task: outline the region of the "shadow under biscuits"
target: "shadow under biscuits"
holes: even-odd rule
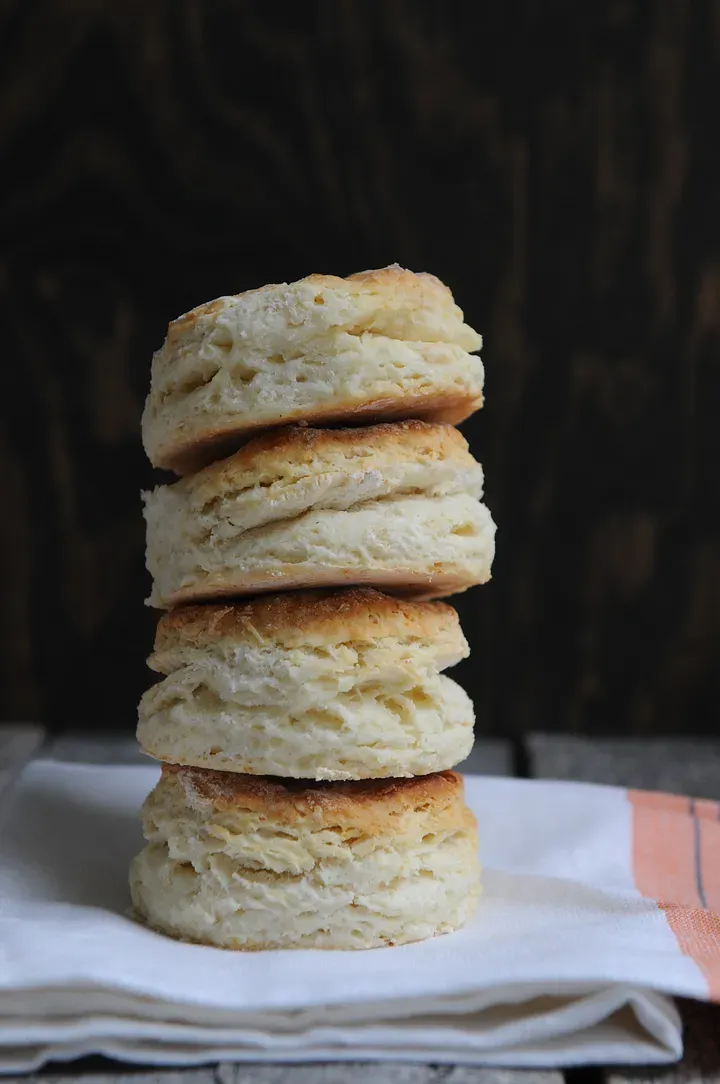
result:
[[[11,816],[4,824],[2,849],[5,858],[18,875],[24,900],[28,902],[48,902],[98,908],[125,916],[129,905],[128,870],[131,859],[144,844],[137,809],[114,808],[93,797],[49,791],[32,795],[32,814],[28,816]]]

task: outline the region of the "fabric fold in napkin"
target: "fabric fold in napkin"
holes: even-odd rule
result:
[[[420,944],[361,952],[283,952],[233,953],[170,941],[128,918],[127,866],[142,843],[137,809],[159,775],[156,767],[93,767],[43,761],[28,766],[0,809],[0,1071],[21,1071],[94,1052],[140,1063],[183,1065],[217,1060],[290,1061],[387,1059],[517,1066],[674,1061],[682,1052],[680,1021],[670,994],[720,999],[720,809],[717,804],[611,787],[466,776],[466,797],[479,822],[485,888],[476,916],[465,930]]]

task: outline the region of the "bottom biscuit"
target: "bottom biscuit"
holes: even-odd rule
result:
[[[165,765],[160,781],[143,806],[143,825],[148,844],[131,864],[131,897],[138,917],[152,927],[176,938],[232,949],[308,948],[357,949],[408,943],[451,931],[464,924],[473,912],[480,892],[476,824],[464,803],[462,779],[453,771],[413,779],[316,784]]]

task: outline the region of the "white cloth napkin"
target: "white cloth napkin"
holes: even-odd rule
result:
[[[480,827],[485,890],[475,918],[463,931],[419,944],[364,952],[285,952],[235,953],[178,943],[149,931],[128,918],[127,866],[142,842],[137,809],[159,774],[155,767],[96,767],[41,762],[28,766],[0,809],[0,1071],[34,1069],[49,1059],[70,1059],[93,1051],[135,1062],[181,1065],[218,1059],[288,1061],[371,1059],[546,1066],[602,1062],[666,1062],[681,1056],[681,1028],[670,993],[708,998],[709,978],[683,947],[664,910],[641,894],[636,882],[634,806],[627,792],[618,788],[467,776],[466,794]]]

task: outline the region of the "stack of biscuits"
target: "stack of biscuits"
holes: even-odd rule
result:
[[[482,344],[440,280],[393,266],[344,278],[318,275],[209,302],[173,322],[154,362],[142,430],[151,463],[181,477],[146,494],[147,563],[153,582],[149,604],[163,611],[149,665],[163,677],[141,698],[138,732],[141,749],[162,762],[162,777],[142,808],[146,845],[131,866],[134,911],[143,922],[173,937],[233,949],[294,948],[352,949],[404,943],[451,931],[469,919],[480,891],[476,827],[454,767],[471,752],[474,716],[469,696],[442,672],[469,654],[455,611],[437,599],[489,580],[496,528],[481,499],[484,474],[455,426],[482,405],[483,369],[476,352]]]

